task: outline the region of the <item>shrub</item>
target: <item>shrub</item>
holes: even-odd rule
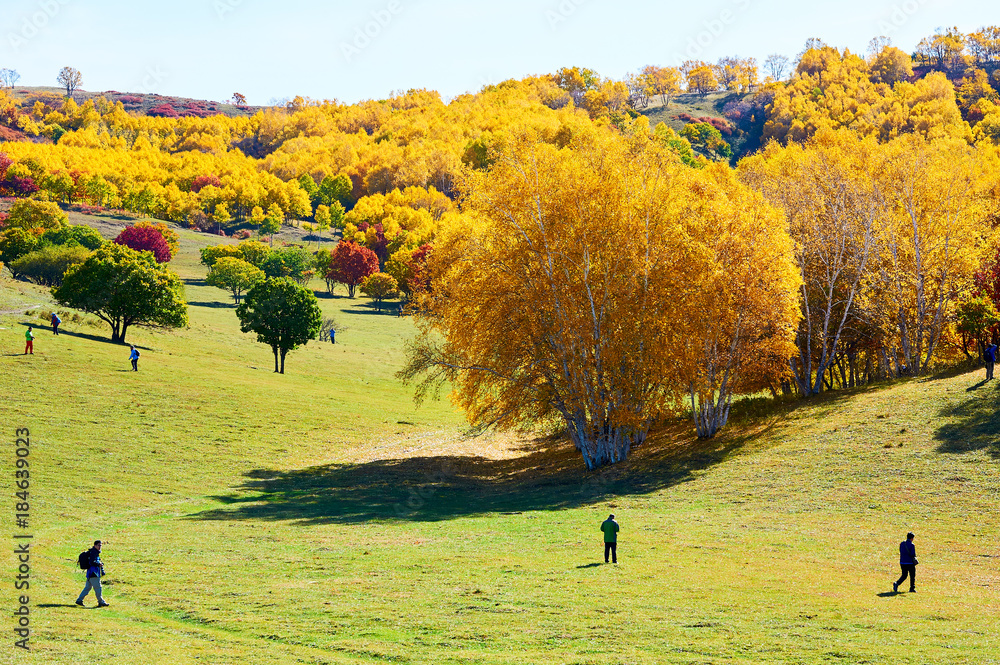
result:
[[[254,234],[249,230],[243,229],[234,233],[233,237],[240,240],[245,240],[251,238]]]
[[[268,277],[287,277],[301,284],[308,281],[309,273],[314,265],[314,255],[302,247],[290,246],[272,251],[262,263],[261,268]]]
[[[40,237],[43,244],[62,246],[81,246],[89,250],[94,250],[104,244],[105,240],[95,229],[84,225],[71,225],[56,229],[49,229]]]
[[[170,261],[172,257],[169,245],[158,230],[150,226],[129,226],[124,229],[113,242],[118,245],[122,245],[138,251],[150,251],[158,263],[165,263]]]
[[[163,103],[148,110],[146,115],[154,117],[161,117],[176,118],[180,116],[171,104]]]
[[[72,246],[50,246],[29,253],[19,258],[13,262],[12,268],[23,277],[35,283],[47,286],[57,286],[61,285],[66,272],[72,267],[83,263],[91,254],[90,250],[78,245]]]
[[[217,261],[222,258],[228,258],[245,259],[242,253],[238,247],[232,245],[220,244],[203,248],[200,252],[201,258],[201,263],[210,268],[214,266]]]
[[[32,229],[38,228],[49,229],[57,229],[68,223],[68,216],[55,203],[38,201],[26,199],[16,201],[10,210],[8,218],[5,224],[5,228],[17,228]]]
[[[214,233],[215,223],[209,216],[202,211],[199,210],[189,216],[189,226],[203,233]]]
[[[166,223],[162,222],[154,222],[150,220],[143,220],[132,225],[137,228],[152,228],[159,232],[170,248],[171,256],[175,256],[179,250],[179,243],[180,237],[178,233],[168,227]]]

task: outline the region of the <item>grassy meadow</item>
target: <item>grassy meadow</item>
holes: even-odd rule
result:
[[[340,322],[336,345],[314,342],[288,355],[285,376],[274,374],[271,350],[240,332],[228,293],[205,285],[197,249],[221,239],[182,230],[182,248],[172,266],[187,282],[191,327],[178,332],[128,331],[142,353],[139,373],[129,373],[128,348],[110,344],[108,327],[64,316],[63,334],[55,338],[36,313],[53,309],[46,289],[0,279],[0,425],[12,445],[17,426],[31,429],[32,653],[4,646],[4,662],[75,663],[412,663],[616,665],[662,663],[1000,663],[1000,532],[995,515],[1000,489],[1000,389],[979,371],[965,370],[802,402],[745,406],[717,440],[698,442],[688,422],[660,429],[627,463],[589,474],[570,444],[557,437],[499,435],[470,440],[462,436],[463,419],[445,399],[414,408],[411,389],[395,380],[413,321],[376,312],[367,299],[320,298],[324,312]],[[75,556],[97,538],[104,540],[106,609],[72,605],[84,582]],[[917,533],[918,593],[892,594],[899,544],[908,529]],[[618,565],[603,565],[600,523],[612,511],[621,525]],[[22,356],[24,325],[39,323],[34,356]],[[6,482],[12,495],[13,449],[8,446]],[[13,585],[5,581],[4,607],[14,607]],[[13,504],[4,515],[10,553]],[[107,221],[87,220],[111,234]]]

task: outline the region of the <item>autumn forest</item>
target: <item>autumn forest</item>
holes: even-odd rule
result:
[[[877,37],[862,54],[810,39],[795,59],[772,55],[765,63],[738,57],[668,67],[649,65],[618,81],[581,66],[495,84],[447,101],[431,90],[412,90],[354,104],[295,97],[284,106],[249,109],[238,93],[228,113],[138,104],[129,93],[59,94],[10,86],[0,93],[0,189],[14,207],[0,219],[0,258],[9,268],[51,229],[15,207],[21,199],[83,210],[117,210],[218,235],[267,238],[286,224],[338,241],[341,253],[364,249],[375,256],[369,272],[385,273],[385,292],[401,291],[420,330],[401,378],[415,382],[418,398],[446,385],[474,428],[525,428],[552,421],[564,427],[589,469],[622,461],[664,418],[688,417],[700,438],[711,438],[726,425],[735,398],[759,394],[800,398],[933,371],[943,365],[978,358],[1000,335],[1000,26],[965,34],[953,28],[927,36],[910,54]],[[305,274],[355,287],[322,251]],[[716,112],[699,118],[684,111],[687,100],[711,102]],[[91,249],[76,247],[73,263],[83,263]]]

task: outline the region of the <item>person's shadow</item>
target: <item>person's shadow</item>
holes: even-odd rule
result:
[[[577,569],[586,569],[590,568],[599,567],[603,565],[605,565],[599,562],[594,562],[588,564],[576,566]]]
[[[972,392],[977,390],[988,383],[988,379],[985,379],[980,382],[966,389],[967,392]]]
[[[899,595],[903,595],[902,592],[896,591],[888,591],[886,592],[882,592],[875,595],[880,598],[894,597]]]
[[[74,604],[58,603],[43,603],[41,604],[37,604],[36,607],[41,608],[71,608],[78,607]]]

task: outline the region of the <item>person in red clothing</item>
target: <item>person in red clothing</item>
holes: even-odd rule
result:
[[[900,543],[900,565],[902,573],[901,577],[893,584],[893,591],[897,592],[900,585],[909,577],[910,581],[910,592],[915,592],[915,568],[918,562],[915,553],[915,548],[913,544],[914,534],[911,532],[907,534],[907,540]]]
[[[32,326],[29,325],[25,333],[26,344],[24,353],[25,355],[29,354],[29,353],[33,355],[33,343],[34,335],[33,331]]]

